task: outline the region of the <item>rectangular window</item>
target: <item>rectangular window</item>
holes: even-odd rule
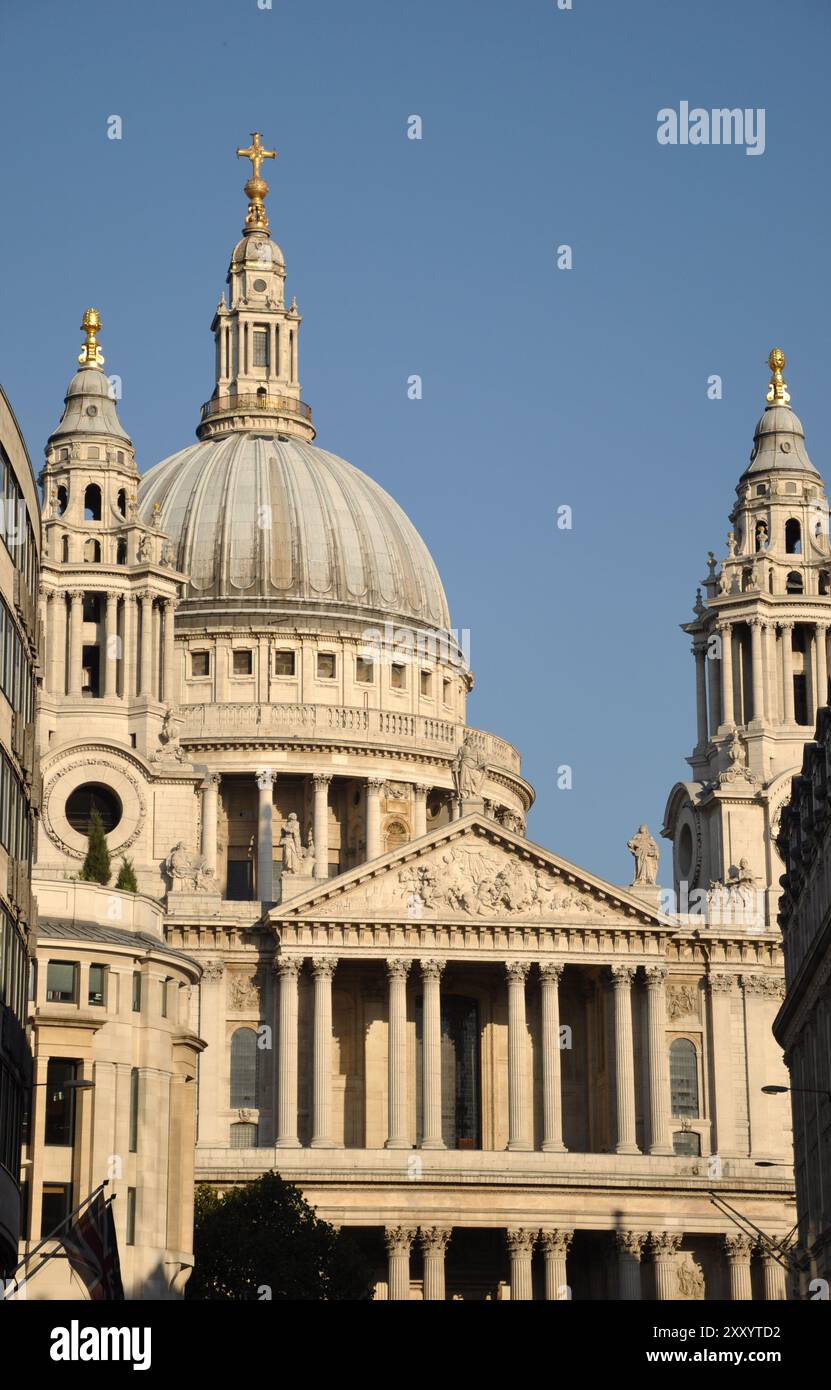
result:
[[[336,657],[335,653],[327,652],[319,652],[317,655],[317,675],[319,679],[334,679],[336,675]]]
[[[77,965],[73,963],[57,961],[49,961],[47,968],[47,1002],[75,1003],[77,995]]]
[[[253,366],[269,368],[269,337],[268,330],[260,329],[255,328],[253,332]]]
[[[136,1189],[133,1187],[128,1187],[127,1191],[126,1214],[126,1245],[135,1245],[136,1194]]]
[[[292,650],[277,650],[274,654],[274,673],[278,676],[294,676],[296,669],[296,653]]]
[[[137,1152],[139,1096],[139,1073],[137,1068],[132,1068],[130,1078],[129,1138],[129,1151],[133,1153]]]
[[[358,657],[356,660],[356,681],[360,683],[372,683],[374,678],[374,665],[372,661],[366,658]]]
[[[161,982],[161,997],[160,1004],[161,1016],[168,1019],[170,1005],[171,993],[174,983],[169,977]]]
[[[233,650],[233,674],[239,676],[251,676],[253,669],[253,652],[249,649]]]
[[[447,705],[451,705],[451,682],[447,677],[443,681],[443,702]]]
[[[141,1012],[142,988],[142,976],[140,971],[134,971],[132,977],[132,1012]]]
[[[195,651],[191,653],[191,673],[192,677],[205,677],[210,675],[210,655],[208,651]]]
[[[88,1004],[92,1006],[104,1007],[106,1002],[106,982],[107,966],[99,964],[91,964],[89,971]]]
[[[430,671],[422,670],[420,673],[420,692],[423,697],[430,698],[432,693],[432,676]]]
[[[74,1142],[75,1118],[75,1092],[66,1084],[77,1079],[78,1062],[55,1058],[50,1058],[47,1065],[46,1103],[45,1108],[45,1144],[49,1146],[71,1147]]]
[[[401,690],[406,689],[406,666],[399,663],[394,663],[391,665],[390,682],[391,688]]]
[[[48,1183],[44,1185],[42,1193],[41,1218],[41,1238],[45,1238],[53,1233],[64,1221],[72,1209],[71,1202],[71,1184]]]

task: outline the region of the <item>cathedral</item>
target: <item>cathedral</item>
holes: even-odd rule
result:
[[[251,161],[245,220],[212,321],[216,378],[189,445],[141,473],[102,354],[98,311],[83,314],[83,351],[45,449],[40,617],[43,641],[37,717],[41,803],[33,877],[38,919],[31,1021],[37,1090],[24,1155],[26,1225],[21,1257],[104,1179],[114,1205],[127,1298],[181,1298],[191,1270],[194,1183],[225,1189],[274,1169],[299,1186],[320,1217],[352,1232],[371,1265],[376,1299],[784,1299],[788,1290],[786,1245],[795,1220],[788,1097],[763,1091],[788,1079],[771,1027],[784,991],[778,899],[777,819],[827,693],[831,570],[826,497],[789,399],[779,350],[749,462],[740,474],[724,558],[711,557],[690,620],[698,730],[686,779],[670,793],[663,832],[673,844],[673,891],[657,888],[658,846],[644,825],[632,836],[633,881],[615,886],[526,837],[534,794],[511,742],[466,723],[472,677],[454,630],[443,584],[426,545],[394,499],[363,471],[316,444],[312,408],[300,397],[300,311],[286,292],[286,259],[270,233],[262,164],[274,156],[257,135],[237,154]],[[107,887],[79,879],[91,813],[100,814],[115,870]],[[84,1297],[65,1260],[54,1257],[31,1283],[30,1298]],[[133,868],[138,892],[116,886],[116,872]]]

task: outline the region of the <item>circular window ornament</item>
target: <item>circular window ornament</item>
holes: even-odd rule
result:
[[[88,782],[81,785],[71,792],[65,803],[65,814],[70,827],[81,834],[86,834],[93,814],[97,812],[101,820],[104,833],[108,834],[118,826],[122,818],[123,808],[121,800],[111,788],[101,783]]]
[[[791,452],[792,445],[788,440],[780,442],[780,449],[783,453],[787,454]]]
[[[98,412],[98,407],[93,404],[87,406],[86,410],[86,414],[91,417],[97,416]]]
[[[261,293],[265,292],[267,288],[267,283],[264,279],[258,278],[253,281],[253,288],[256,292]]]

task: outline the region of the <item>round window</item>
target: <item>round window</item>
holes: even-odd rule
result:
[[[119,798],[110,788],[102,784],[88,783],[76,788],[67,799],[65,810],[67,820],[72,828],[83,835],[87,833],[93,811],[97,811],[100,816],[105,833],[111,832],[120,822],[123,808]]]
[[[266,291],[267,287],[267,283],[264,279],[258,278],[253,281],[253,289],[257,292],[262,293]]]
[[[86,414],[89,416],[96,416],[98,412],[98,407],[94,405],[89,405],[86,409]]]

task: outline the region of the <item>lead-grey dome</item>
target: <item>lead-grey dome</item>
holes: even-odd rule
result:
[[[804,471],[820,477],[808,454],[801,420],[788,405],[776,402],[768,405],[758,422],[754,434],[754,446],[751,456],[751,461],[743,476],[772,470],[789,471]]]
[[[441,580],[425,543],[397,503],[375,481],[343,459],[301,440],[238,432],[197,443],[157,464],[141,480],[138,509],[148,524],[158,503],[159,524],[175,546],[179,569],[191,576],[181,611],[224,612],[231,622],[248,621],[255,611],[333,616],[368,621],[395,619],[440,630],[449,629],[450,617]]]

